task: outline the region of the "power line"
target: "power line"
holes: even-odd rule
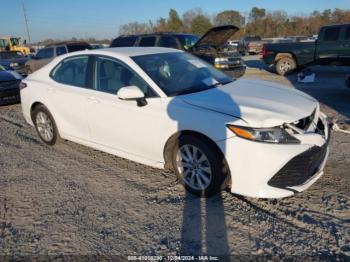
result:
[[[29,31],[28,22],[27,15],[23,0],[21,0],[23,11],[25,21],[27,34],[29,43],[31,43],[31,40]]]

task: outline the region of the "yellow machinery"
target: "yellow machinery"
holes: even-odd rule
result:
[[[0,35],[0,51],[19,51],[26,55],[30,54],[30,50],[29,48],[25,46],[20,44],[20,38],[18,37],[1,37]]]

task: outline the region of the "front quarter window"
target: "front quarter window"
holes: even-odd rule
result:
[[[185,52],[177,52],[173,53],[161,53],[131,57],[156,84],[169,96],[173,96],[203,91],[216,86],[226,84],[233,81],[230,77],[219,71],[209,64],[198,58]]]

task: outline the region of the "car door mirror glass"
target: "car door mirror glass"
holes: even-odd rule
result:
[[[122,100],[135,100],[142,99],[146,96],[144,94],[139,87],[135,86],[127,86],[119,89],[117,93],[118,98]]]

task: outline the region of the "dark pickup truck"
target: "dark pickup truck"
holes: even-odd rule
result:
[[[321,27],[318,38],[315,42],[282,43],[275,43],[265,44],[262,51],[262,61],[269,66],[275,65],[276,71],[279,75],[284,75],[296,69],[314,64],[321,65],[350,65],[350,24],[344,24],[340,25],[332,25]]]

